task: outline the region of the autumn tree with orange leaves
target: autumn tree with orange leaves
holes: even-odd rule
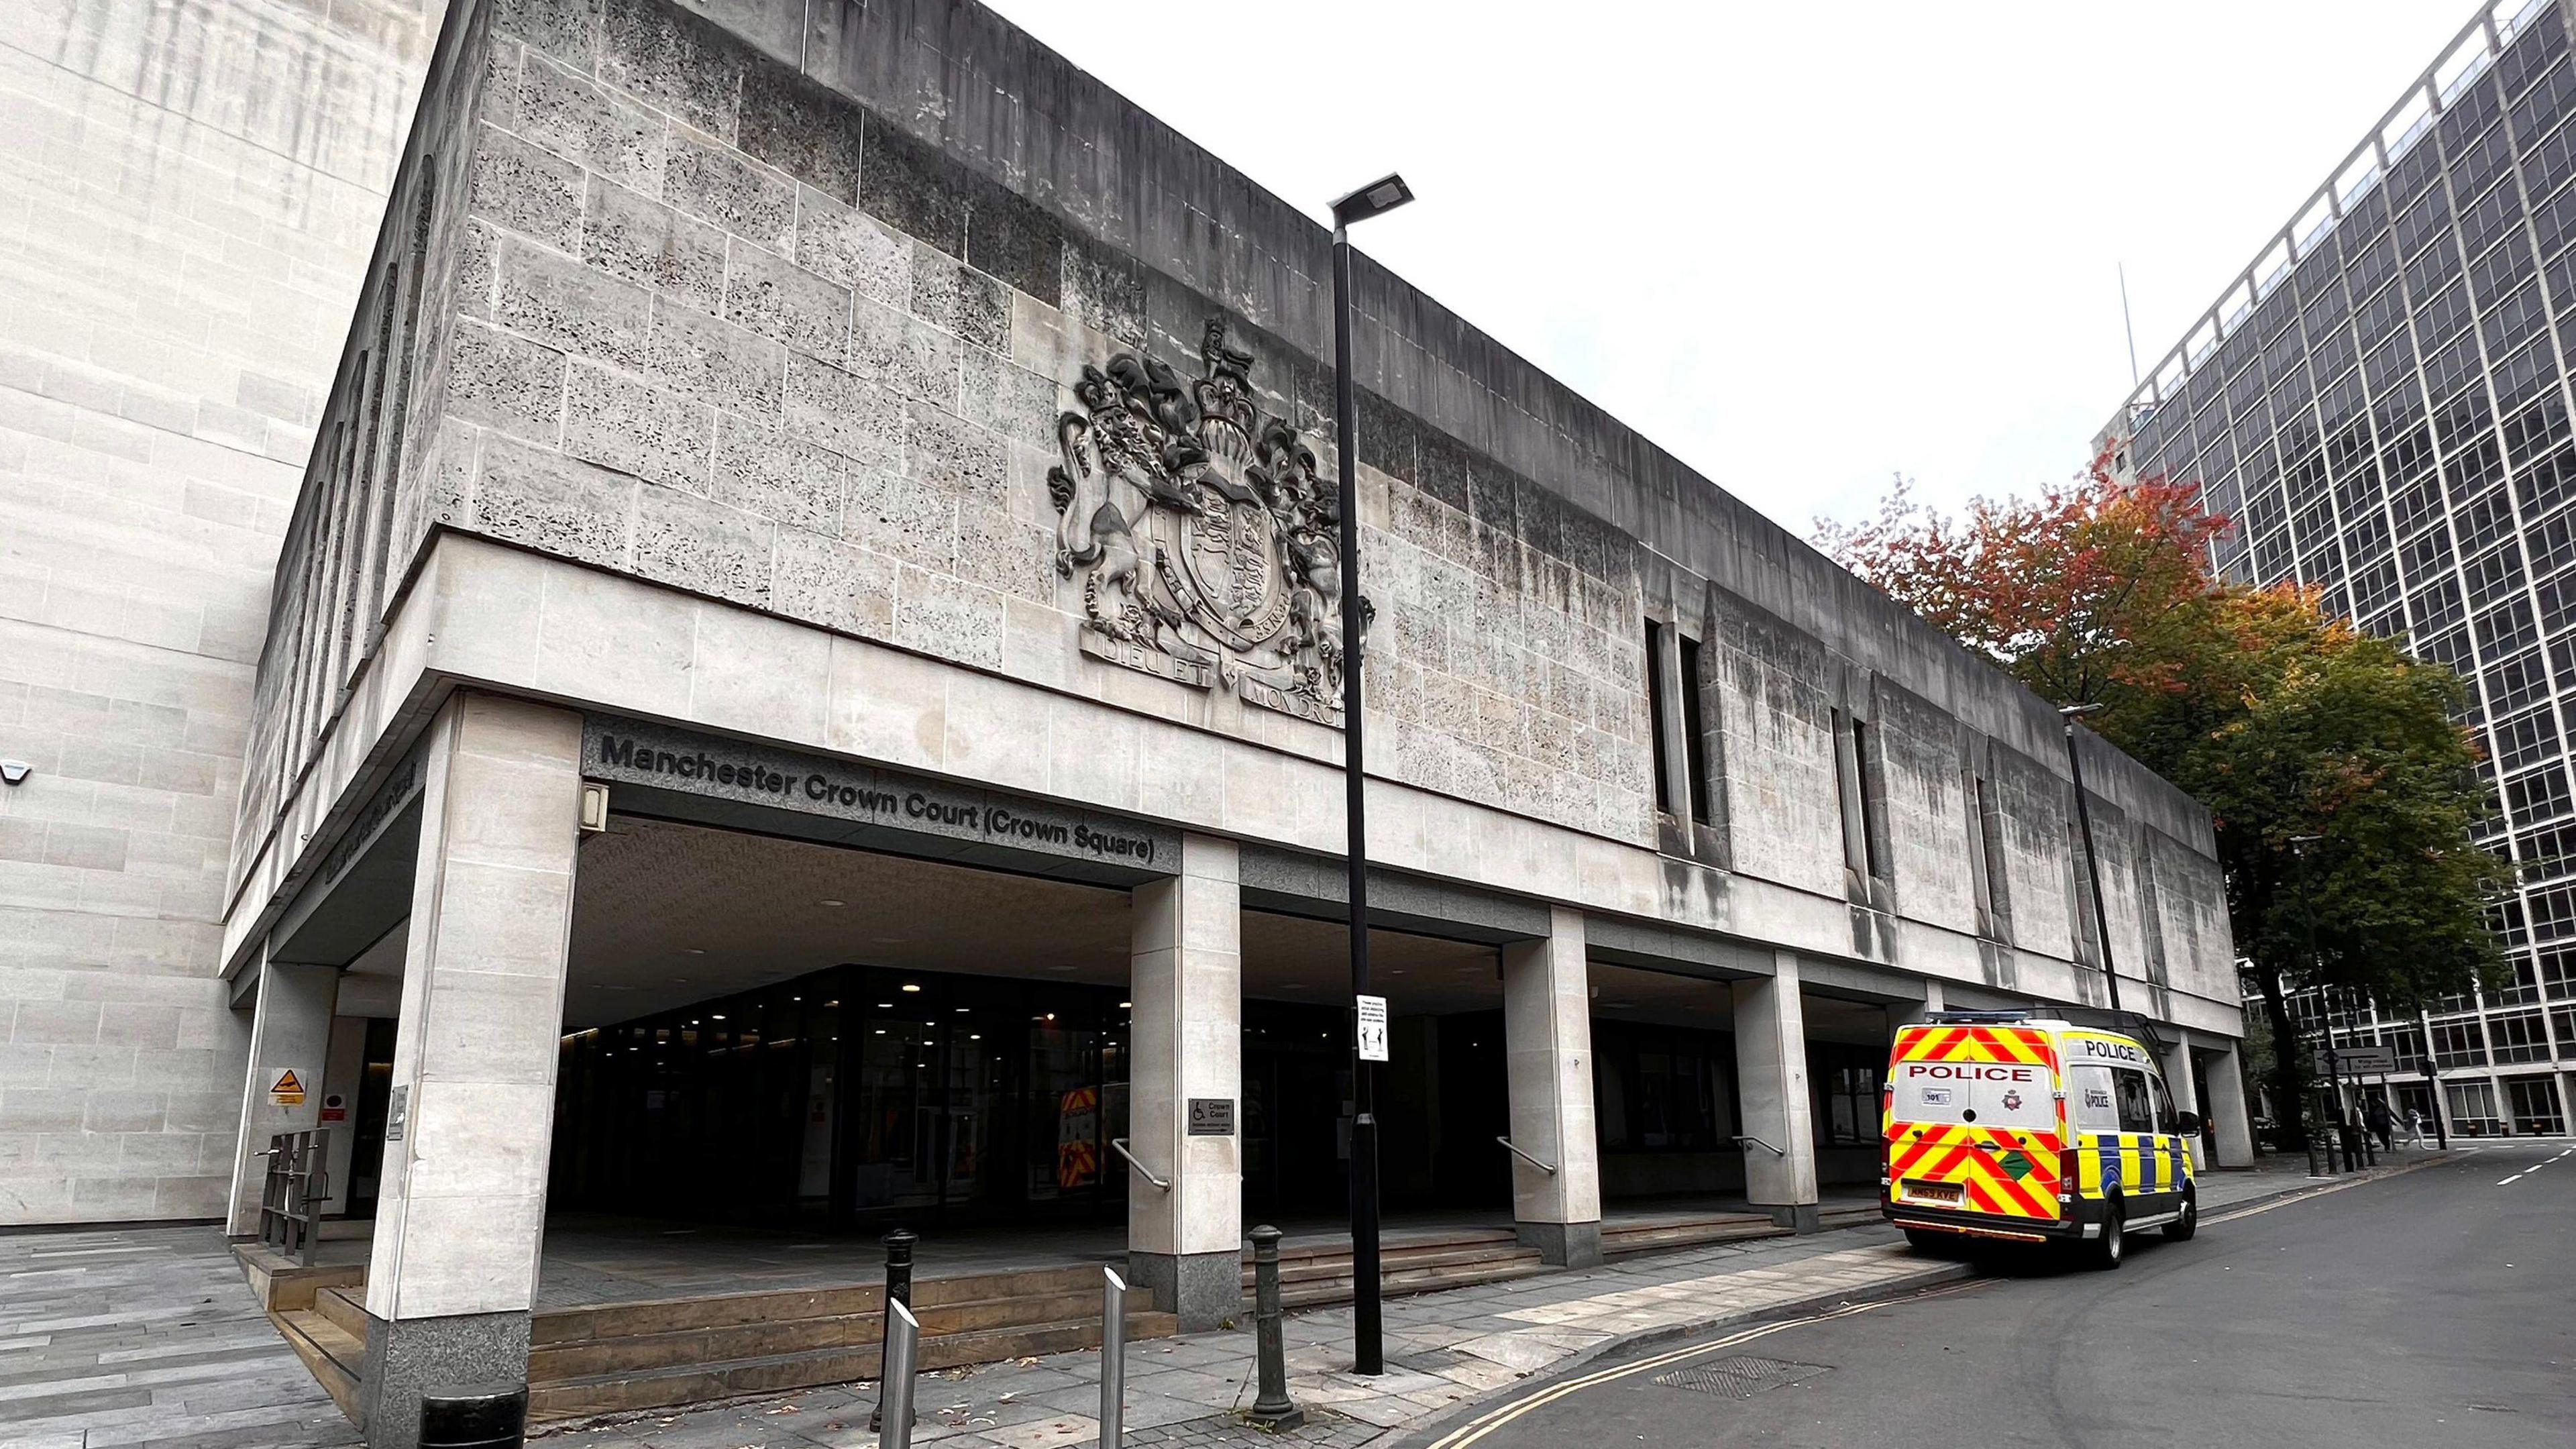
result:
[[[2086,722],[2123,750],[2196,797],[2212,811],[2237,949],[2267,1009],[2276,1106],[2306,1100],[2307,1057],[2287,1007],[2287,993],[2309,985],[2343,988],[2405,1013],[2499,971],[2489,912],[2509,879],[2503,864],[2471,843],[2471,829],[2492,812],[2473,737],[2457,720],[2466,696],[2457,677],[2322,613],[2314,590],[2251,587],[2215,577],[2209,548],[2230,526],[2189,485],[2115,480],[2104,456],[2084,477],[2025,499],[1976,500],[1955,520],[1912,499],[1900,481],[1868,523],[1817,523],[1817,543],[1839,561],[2056,704],[2101,704]],[[2284,1136],[2297,1143],[2300,1124],[2284,1121]]]

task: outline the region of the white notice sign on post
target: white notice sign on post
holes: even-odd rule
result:
[[[1357,1045],[1359,1061],[1384,1063],[1388,1060],[1387,1002],[1383,997],[1360,994],[1357,998]]]

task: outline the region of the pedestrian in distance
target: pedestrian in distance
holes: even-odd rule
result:
[[[2424,1117],[2420,1109],[2410,1108],[2406,1115],[2407,1128],[2409,1133],[2411,1146],[2422,1146],[2425,1140]]]
[[[2393,1111],[2384,1098],[2374,1096],[2369,1099],[2366,1109],[2367,1127],[2378,1139],[2381,1150],[2393,1150],[2396,1123]]]

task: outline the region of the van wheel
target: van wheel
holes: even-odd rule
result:
[[[1947,1257],[1956,1255],[1960,1246],[1957,1235],[1919,1228],[1905,1228],[1904,1235],[1910,1247],[1918,1252],[1934,1256]]]
[[[2100,1236],[2085,1244],[2088,1266],[2098,1270],[2116,1270],[2125,1258],[2125,1212],[2121,1199],[2114,1197],[2107,1200]]]
[[[2187,1187],[2180,1201],[2177,1217],[2163,1228],[2163,1235],[2167,1240],[2177,1242],[2189,1241],[2196,1234],[2197,1224],[2196,1189]]]

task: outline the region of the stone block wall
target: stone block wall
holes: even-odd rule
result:
[[[242,1099],[245,1033],[218,978],[226,867],[274,564],[396,163],[440,0],[342,0],[326,7],[255,0],[16,0],[0,7],[0,345],[0,485],[10,505],[0,537],[0,754],[35,766],[25,784],[0,788],[0,1224],[220,1215]]]
[[[1718,590],[1710,598],[1700,686],[1714,707],[1705,711],[1726,744],[1722,754],[1727,815],[1735,869],[1815,893],[1841,898],[1845,891],[1845,856],[1837,777],[1835,717],[1838,670],[1824,643]]]
[[[1234,380],[1332,470],[1318,229],[966,0],[490,0],[449,26],[281,566],[235,865],[246,871],[373,649],[373,627],[438,528],[490,539],[1312,760],[1337,760],[1342,736],[1312,715],[1148,657],[1135,669],[1101,658],[1097,578],[1074,565],[1073,502],[1099,496],[1059,421],[1086,408],[1087,374],[1165,368],[1181,387]],[[1360,470],[1371,633],[1372,770],[1403,783],[1848,904],[1853,954],[1892,961],[1905,937],[1871,906],[1945,932],[1977,930],[1968,823],[1974,771],[1988,773],[2008,922],[1976,949],[1992,983],[2071,978],[2077,866],[2056,716],[2020,688],[1362,258]],[[1698,643],[1706,751],[1723,797],[1704,831],[1658,829],[1644,647],[1648,608]],[[2130,972],[2225,938],[2213,867],[2111,880],[2114,952]],[[2087,778],[2147,846],[2105,842],[2106,873],[2124,848],[2204,850],[2206,818],[2131,762],[2098,750]],[[1876,881],[1847,881],[1837,766],[1851,716],[1867,719]],[[664,627],[686,610],[633,621],[628,654],[579,660],[582,687],[636,684],[700,646]],[[1006,761],[1030,718],[996,710],[979,761]],[[1755,938],[1775,923],[1734,915],[1725,924]],[[2169,904],[2168,880],[2209,898]]]
[[[1881,757],[1886,820],[1893,846],[1897,912],[1907,918],[1969,934],[1977,932],[1966,777],[1963,766],[1969,734],[1956,717],[1888,680],[1879,680],[1873,692],[1873,719]]]
[[[920,147],[861,107],[713,24],[656,0],[523,0],[495,14],[483,54],[457,280],[431,457],[421,476],[423,519],[979,668],[996,670],[1319,756],[1339,751],[1334,731],[1081,657],[1082,580],[1055,567],[1057,428],[1084,368],[1137,348],[1187,371],[1216,300],[1158,296],[1131,259],[1104,259],[1016,197]],[[1373,407],[1365,518],[1380,774],[1634,842],[1653,839],[1640,616],[1630,541],[1496,465]],[[1263,404],[1329,457],[1329,428],[1313,363],[1235,320]]]

